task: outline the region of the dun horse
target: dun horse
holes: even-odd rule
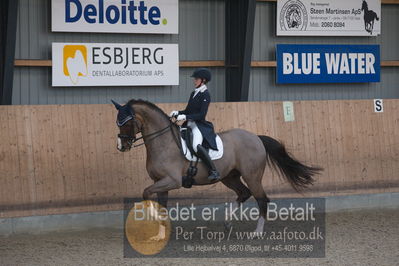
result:
[[[267,211],[269,199],[262,186],[262,177],[267,164],[279,169],[281,173],[296,190],[306,187],[314,182],[312,176],[318,173],[322,169],[304,165],[289,155],[283,145],[273,138],[266,136],[259,136],[242,129],[233,129],[219,133],[224,145],[224,153],[222,158],[214,162],[221,176],[221,182],[237,194],[236,204],[240,205],[252,196],[256,199],[260,212],[260,217],[257,225],[256,232],[262,232]],[[158,202],[163,206],[167,206],[168,191],[181,188],[182,184],[182,177],[186,172],[190,163],[185,159],[180,149],[179,127],[171,121],[169,117],[157,106],[147,101],[133,99],[123,106],[113,102],[118,111],[117,124],[120,130],[118,137],[118,150],[123,152],[129,151],[137,140],[136,135],[141,132],[147,152],[146,169],[154,184],[146,188],[143,193],[144,200],[148,200],[153,194],[157,194]],[[196,185],[207,185],[211,184],[208,178],[208,170],[205,165],[199,162],[197,175],[194,177]]]

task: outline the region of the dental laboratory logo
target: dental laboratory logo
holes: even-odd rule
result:
[[[87,76],[87,50],[86,46],[82,45],[65,45],[63,51],[63,71],[64,75],[70,77],[72,83],[77,85],[79,76]]]
[[[131,0],[52,0],[52,31],[71,32],[90,32],[147,33],[178,34],[178,0],[143,0],[139,1]]]
[[[306,30],[307,25],[308,21],[308,15],[306,9],[304,5],[301,1],[297,0],[291,0],[287,2],[286,2],[281,10],[280,15],[280,25],[283,30]]]
[[[110,44],[102,43],[79,44],[75,43],[53,43],[52,52],[52,86],[59,86],[155,86],[178,85],[179,81],[179,69],[178,44],[120,44],[114,43]]]

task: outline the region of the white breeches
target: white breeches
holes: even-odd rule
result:
[[[197,145],[202,144],[203,140],[203,137],[198,127],[194,121],[188,121],[186,125],[192,129],[193,137],[193,148],[196,153],[197,151]]]

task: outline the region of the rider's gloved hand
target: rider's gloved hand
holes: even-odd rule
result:
[[[178,115],[177,117],[177,121],[181,121],[186,120],[186,115]]]
[[[178,115],[179,111],[175,111],[175,110],[171,112],[169,116],[169,117],[173,117]]]

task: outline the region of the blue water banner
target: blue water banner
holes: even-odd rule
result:
[[[277,72],[277,84],[298,83],[349,83],[380,82],[380,49],[379,45],[312,45],[278,44],[276,50]]]

